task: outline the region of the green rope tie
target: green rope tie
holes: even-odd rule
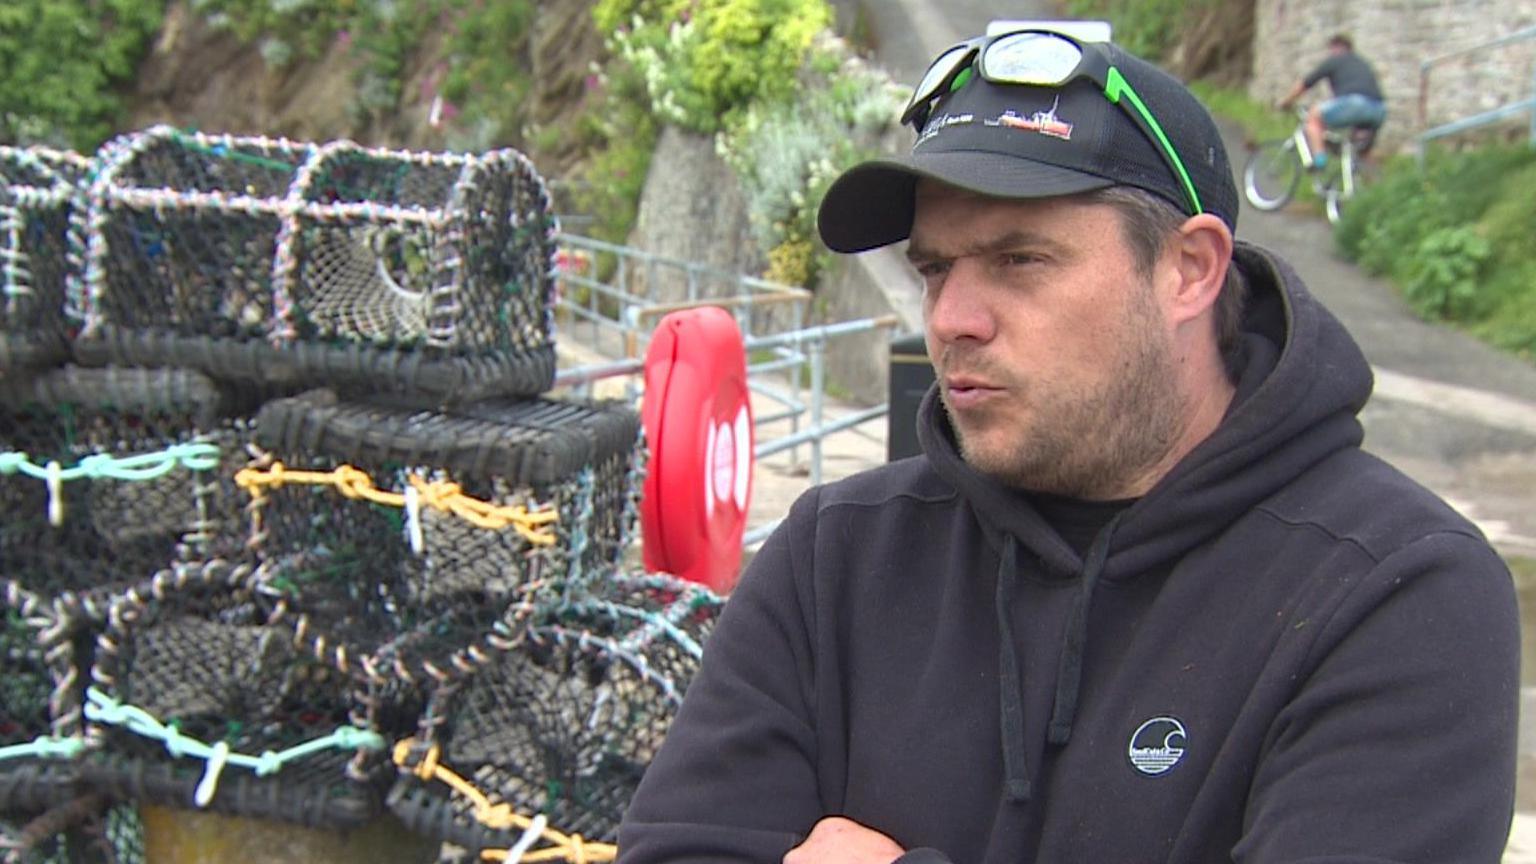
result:
[[[206,807],[215,795],[219,779],[225,767],[232,766],[250,769],[257,776],[267,776],[276,773],[287,763],[327,749],[348,750],[384,750],[386,741],[376,732],[342,725],[329,735],[288,748],[280,752],[266,751],[256,757],[232,751],[226,741],[212,745],[181,734],[174,724],[165,724],[140,708],[122,703],[92,687],[86,693],[85,717],[93,721],[124,728],[137,735],[162,741],[168,753],[177,759],[183,756],[205,760],[207,766],[194,794],[194,801],[198,807]]]
[[[103,479],[139,482],[157,479],[166,475],[179,466],[192,471],[208,471],[218,468],[220,453],[218,446],[210,443],[194,442],[172,445],[164,450],[122,457],[99,453],[84,457],[76,465],[66,468],[54,459],[42,464],[34,463],[27,453],[18,451],[0,452],[0,475],[22,475],[46,481],[49,491],[48,513],[50,524],[57,526],[63,524],[64,508],[61,486],[63,482],[81,479]]]
[[[49,736],[39,736],[32,741],[0,747],[0,761],[31,756],[49,758],[72,758],[79,754],[85,745],[81,740],[70,738],[56,738]]]

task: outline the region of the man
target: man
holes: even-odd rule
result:
[[[1322,80],[1327,80],[1333,97],[1310,107],[1306,117],[1305,133],[1315,168],[1326,166],[1327,155],[1324,143],[1326,130],[1353,127],[1378,128],[1386,119],[1386,107],[1381,89],[1374,71],[1368,62],[1354,51],[1352,41],[1347,35],[1337,34],[1329,39],[1327,57],[1295,85],[1278,103],[1281,108],[1288,109],[1305,93]]]
[[[752,562],[724,611],[669,737],[647,772],[620,829],[620,862],[893,862],[1497,862],[1512,815],[1519,635],[1511,577],[1479,532],[1441,501],[1358,447],[1372,375],[1356,344],[1279,259],[1231,238],[1239,207],[1227,156],[1210,115],[1174,78],[1113,46],[1029,31],[973,40],[940,57],[903,117],[919,134],[910,156],[863,163],[837,178],[819,211],[822,238],[846,253],[911,239],[907,252],[924,281],[925,340],[938,378],[918,413],[923,455],[806,492]]]

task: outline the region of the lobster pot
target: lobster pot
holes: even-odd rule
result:
[[[83,175],[86,162],[79,154],[46,149],[0,146],[0,376],[10,370],[53,365],[68,355],[63,319],[69,266],[69,218],[76,191],[75,181]]]
[[[81,672],[74,663],[75,653],[55,607],[10,579],[0,581],[0,658],[5,674],[0,676],[0,814],[15,814],[44,809],[69,799],[74,780],[72,757],[78,752],[81,732]]]
[[[88,249],[79,306],[82,330],[74,349],[82,362],[188,366],[227,380],[278,382],[290,393],[309,387],[412,394],[422,404],[503,394],[536,395],[551,387],[555,370],[552,311],[556,228],[545,183],[525,157],[509,149],[474,155],[419,153],[364,148],[344,140],[313,146],[278,140],[190,134],[159,126],[118,140],[105,149],[85,217],[74,222]]]
[[[65,368],[33,378],[0,380],[0,573],[91,620],[104,620],[107,599],[177,560],[194,560],[239,553],[243,540],[245,496],[233,484],[234,469],[246,461],[252,409],[196,372],[172,369]]]
[[[487,800],[524,814],[543,814],[562,831],[604,840],[614,840],[621,816],[663,737],[697,668],[703,644],[720,611],[722,599],[698,584],[659,577],[615,577],[599,592],[535,621],[525,639],[485,664],[461,685],[435,693],[414,748],[402,765],[402,780],[390,794],[390,808],[415,830],[473,849],[505,849],[517,841],[520,832],[506,824],[486,823],[487,809],[441,784],[424,782],[419,761],[430,752],[438,764],[449,765]]]
[[[88,861],[94,864],[146,864],[143,826],[134,807],[126,804],[104,802],[93,797],[84,796],[35,812],[0,812],[0,859],[9,864],[69,864]]]
[[[391,773],[385,745],[366,709],[368,701],[342,673],[296,649],[290,629],[282,624],[283,602],[263,590],[260,572],[250,564],[209,563],[168,568],[116,600],[98,644],[85,703],[87,750],[80,770],[92,787],[117,798],[186,809],[199,808],[320,827],[348,827],[363,824],[380,811]]]
[[[476,406],[476,417],[337,400],[326,391],[266,403],[259,414],[255,438],[263,456],[236,479],[252,496],[252,548],[273,566],[273,585],[293,602],[300,639],[337,664],[383,686],[417,687],[459,674],[474,661],[466,654],[547,599],[574,577],[597,569],[620,545],[619,518],[589,512],[626,496],[640,427],[633,411],[619,404],[583,404],[544,400]],[[594,490],[599,480],[624,488]]]

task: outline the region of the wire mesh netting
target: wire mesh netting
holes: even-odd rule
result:
[[[262,572],[250,564],[207,563],[200,565],[183,564],[162,572],[114,602],[108,624],[98,643],[85,710],[88,745],[81,772],[94,787],[117,797],[181,808],[205,807],[226,812],[325,827],[358,826],[380,812],[390,773],[385,746],[389,740],[376,729],[353,680],[296,648],[289,628],[281,624],[282,602],[261,589]]]
[[[403,778],[390,795],[390,807],[411,827],[472,849],[508,848],[518,841],[520,831],[499,812],[440,785],[420,782],[419,761],[429,750],[489,800],[523,814],[543,814],[562,831],[602,840],[614,840],[621,815],[665,733],[702,655],[702,646],[718,615],[722,599],[702,587],[665,577],[617,577],[583,600],[570,602],[533,625],[525,638],[457,686],[438,691],[424,717],[419,740],[406,764]]]
[[[158,127],[118,139],[102,149],[86,212],[73,220],[72,230],[87,251],[82,281],[74,291],[82,332],[74,348],[83,363],[181,364],[222,378],[281,381],[293,391],[314,385],[374,392],[385,389],[442,398],[476,398],[497,394],[536,395],[550,388],[554,373],[552,301],[556,227],[544,181],[526,158],[511,149],[479,155],[419,153],[366,148],[342,140],[318,146],[265,138],[200,135]]]
[[[235,467],[245,462],[250,423],[239,416],[251,409],[198,373],[173,369],[83,369],[68,367],[37,376],[0,378],[0,541],[0,571],[35,593],[79,607],[85,617],[102,620],[107,599],[177,560],[209,558],[238,552],[243,541],[245,496],[232,484]]]
[[[69,269],[68,226],[77,180],[84,174],[86,161],[77,154],[37,147],[23,148],[0,146],[0,370],[41,366],[61,361],[67,352],[63,313]]]
[[[273,568],[268,584],[291,601],[301,642],[381,686],[445,680],[473,667],[486,639],[503,640],[511,626],[585,569],[591,571],[623,549],[622,519],[590,513],[594,500],[616,502],[632,497],[639,422],[628,406],[536,400],[475,405],[473,416],[336,400],[328,391],[268,402],[257,417],[256,441],[266,454],[236,479],[252,493],[252,546]]]

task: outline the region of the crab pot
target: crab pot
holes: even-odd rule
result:
[[[46,149],[0,146],[0,378],[9,371],[55,365],[67,356],[64,309],[70,257],[68,224],[79,178],[85,173],[86,160],[77,154]]]
[[[596,592],[539,618],[515,646],[495,657],[459,686],[438,691],[424,716],[414,759],[435,746],[437,761],[450,766],[492,802],[507,804],[522,815],[545,814],[551,826],[589,838],[613,841],[622,814],[666,732],[701,656],[702,644],[713,627],[723,600],[702,586],[668,577],[616,577]],[[416,830],[471,849],[504,849],[518,841],[518,830],[483,823],[475,804],[440,784],[423,782],[407,763],[388,803],[392,810]]]
[[[188,366],[222,379],[274,382],[291,393],[318,385],[365,393],[390,392],[412,395],[420,405],[497,395],[536,395],[551,387],[555,370],[552,313],[556,227],[545,183],[527,159],[512,149],[476,155],[425,153],[365,148],[343,140],[316,146],[263,138],[201,135],[158,127],[113,141],[99,157],[102,167],[90,188],[88,211],[72,225],[87,251],[79,302],[81,332],[74,349],[83,363]]]
[[[271,568],[269,585],[290,601],[300,640],[341,668],[404,694],[436,685],[473,667],[476,654],[506,638],[507,628],[574,585],[607,573],[629,539],[639,422],[628,406],[539,400],[478,403],[466,414],[420,411],[383,404],[346,402],[322,391],[269,402],[259,412],[255,437],[260,457],[236,479],[251,495],[251,546]]]
[[[244,463],[253,407],[203,376],[183,369],[65,368],[33,378],[0,381],[0,570],[30,591],[62,603],[87,620],[103,621],[110,598],[178,560],[196,560],[238,554],[244,541],[244,496],[233,484],[234,469]]]
[[[283,601],[264,590],[261,571],[251,564],[208,563],[167,569],[114,601],[108,624],[99,638],[85,703],[87,751],[80,771],[91,787],[113,797],[161,807],[212,811],[315,827],[346,828],[360,826],[382,812],[382,797],[391,776],[385,742],[366,709],[369,700],[342,673],[299,650],[282,621]]]
[[[68,800],[75,781],[73,756],[77,754],[81,735],[81,672],[75,664],[75,653],[57,607],[13,581],[0,579],[0,655],[5,673],[0,679],[0,814],[46,809]]]

